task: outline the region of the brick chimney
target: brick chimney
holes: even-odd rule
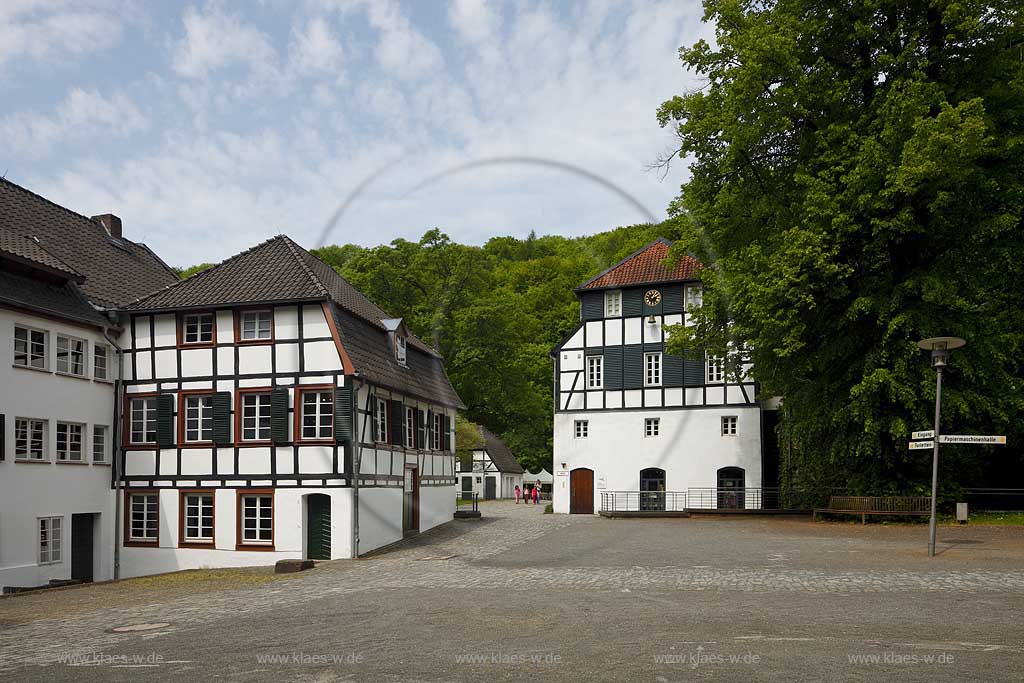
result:
[[[110,236],[118,239],[122,238],[122,225],[121,220],[118,216],[111,214],[101,214],[103,215],[92,216],[91,219],[100,223],[105,229]]]

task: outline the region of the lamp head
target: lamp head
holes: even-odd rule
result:
[[[942,368],[946,366],[950,350],[960,348],[966,345],[966,341],[960,338],[954,337],[935,337],[922,340],[917,343],[920,348],[931,352],[931,363],[933,368]]]

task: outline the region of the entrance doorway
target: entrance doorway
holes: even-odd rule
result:
[[[640,511],[665,511],[665,483],[666,479],[664,470],[659,468],[648,468],[640,471]]]
[[[593,498],[594,488],[594,472],[587,468],[578,468],[570,471],[570,514],[594,514]]]
[[[496,477],[490,476],[485,477],[485,500],[494,500],[496,497]]]
[[[323,494],[312,494],[307,497],[307,559],[320,560],[329,560],[331,556],[331,501],[330,496]]]
[[[418,468],[414,467],[406,467],[405,474],[403,492],[403,534],[416,533],[419,528],[419,487]]]
[[[745,473],[744,468],[732,467],[718,469],[717,507],[723,509],[743,509],[745,505]]]
[[[87,582],[92,582],[94,578],[94,514],[88,513],[86,514],[72,514],[71,545],[71,578],[76,581]]]

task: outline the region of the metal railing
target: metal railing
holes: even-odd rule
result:
[[[965,488],[962,493],[962,499],[970,504],[972,510],[991,510],[995,511],[1024,510],[1024,489],[1016,488]]]
[[[603,491],[601,495],[601,511],[611,512],[676,511],[685,511],[687,507],[687,493],[670,491]]]
[[[479,510],[478,505],[478,494],[470,491],[458,491],[456,494],[456,511],[471,511],[476,512]]]
[[[791,510],[808,508],[806,492],[781,489],[777,487],[767,488],[733,487],[729,488],[689,488],[687,492],[689,509],[736,509],[759,510]],[[821,496],[811,496],[816,498]]]

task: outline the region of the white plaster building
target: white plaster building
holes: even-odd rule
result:
[[[602,505],[602,495],[614,505],[653,511],[689,507],[760,507],[760,488],[777,482],[777,460],[763,461],[762,434],[767,425],[754,381],[729,382],[718,359],[692,360],[665,354],[663,326],[687,322],[687,308],[700,304],[701,292],[696,260],[685,256],[671,269],[663,265],[671,245],[665,240],[657,240],[580,286],[581,323],[552,353],[555,362],[554,469],[553,501],[555,513],[596,513]]]
[[[475,493],[479,499],[485,500],[514,498],[516,486],[523,487],[523,469],[507,445],[487,428],[480,425],[480,430],[483,441],[483,447],[473,450],[471,463],[462,463],[459,475],[459,485],[461,494]]]
[[[115,389],[119,371],[115,344],[120,333],[117,317],[104,312],[176,279],[176,275],[144,246],[122,238],[120,221],[110,214],[91,219],[58,206],[4,179],[0,179],[0,344],[5,362],[0,363],[0,588],[25,588],[69,580],[86,581],[112,579],[115,522],[112,471],[116,430]]]
[[[268,564],[284,558],[347,559],[451,520],[455,502],[454,413],[462,405],[447,378],[440,357],[324,263],[281,235],[131,305],[122,344],[125,349],[123,468],[124,497],[123,566],[125,576],[196,567]]]

